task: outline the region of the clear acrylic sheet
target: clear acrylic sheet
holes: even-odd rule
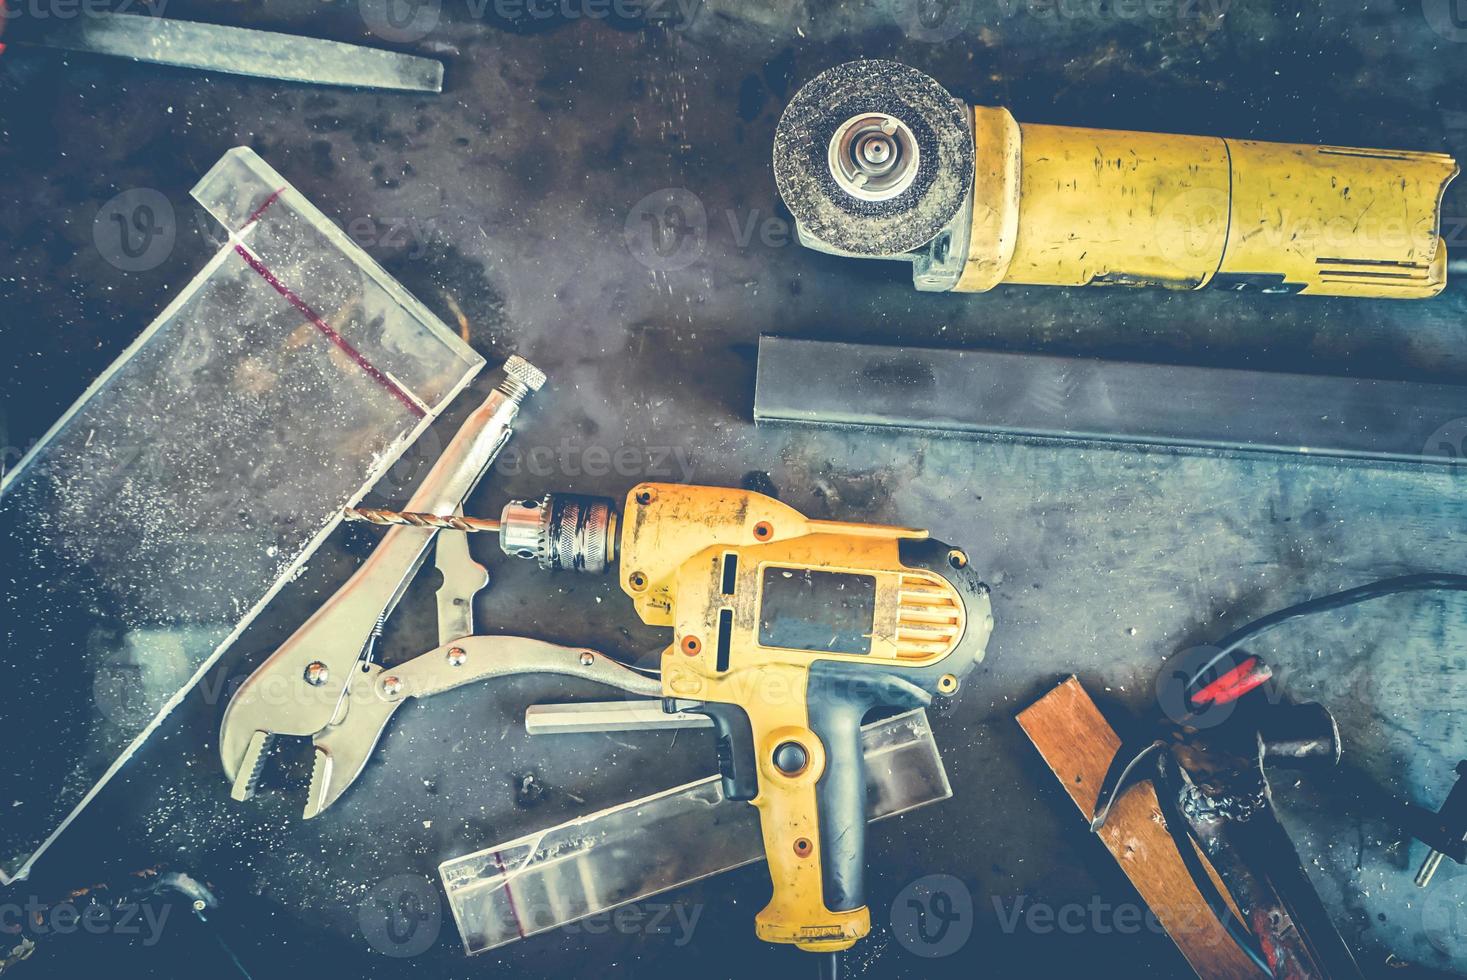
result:
[[[467,954],[472,956],[764,858],[758,811],[747,802],[725,800],[716,775],[442,863],[438,870]],[[869,820],[895,816],[953,795],[925,711],[918,709],[863,727]]]
[[[0,766],[0,884],[25,876],[31,864],[308,557],[335,524],[483,365],[483,360],[247,147],[228,151],[191,193],[229,233],[225,246],[0,484],[0,553],[7,573],[0,583],[0,668],[7,680],[0,704],[0,743],[8,746]]]

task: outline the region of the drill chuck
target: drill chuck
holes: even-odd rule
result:
[[[502,511],[499,531],[501,548],[506,555],[535,560],[543,570],[564,569],[597,573],[603,573],[615,559],[615,541],[617,514],[614,500],[604,497],[565,493],[551,493],[538,500],[523,500],[510,503]]]

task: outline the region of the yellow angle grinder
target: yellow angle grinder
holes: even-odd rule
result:
[[[1442,195],[1459,167],[1448,154],[1281,143],[1018,123],[1005,108],[967,105],[922,72],[892,61],[861,60],[828,69],[802,87],[781,116],[774,142],[774,173],[804,246],[846,256],[911,261],[918,290],[984,292],[1001,283],[1072,286],[1112,285],[1395,298],[1433,297],[1445,286],[1447,250],[1439,232]]]

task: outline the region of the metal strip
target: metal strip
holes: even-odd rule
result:
[[[115,14],[98,11],[76,19],[47,24],[30,42],[61,49],[131,58],[164,65],[314,84],[436,93],[442,91],[443,63],[427,58],[339,42],[258,30],[132,14]]]
[[[632,701],[606,702],[587,702],[531,705],[527,708],[524,719],[526,733],[532,735],[595,733],[693,728],[712,728],[711,717],[684,712],[668,713],[664,711],[661,700],[644,699]]]
[[[1462,454],[1467,433],[1467,386],[1161,365],[1043,355],[892,347],[761,337],[759,351],[754,412],[756,422],[925,429],[1034,439],[1123,444],[1236,453],[1276,453],[1424,464],[1454,464]]]

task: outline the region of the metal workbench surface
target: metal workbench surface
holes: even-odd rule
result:
[[[187,189],[228,148],[247,143],[330,217],[493,363],[518,350],[551,378],[527,408],[512,446],[470,500],[469,513],[494,514],[505,497],[561,489],[619,495],[642,479],[741,485],[771,493],[810,515],[923,526],[966,548],[991,585],[997,625],[987,660],[934,720],[955,798],[879,826],[871,836],[873,933],[849,959],[855,978],[1190,974],[1172,944],[1125,910],[1138,899],[1015,724],[1014,713],[1073,671],[1117,722],[1154,710],[1153,679],[1164,656],[1302,598],[1411,570],[1460,570],[1467,501],[1459,472],[1018,444],[919,434],[756,429],[750,416],[758,335],[1123,357],[1139,361],[1467,382],[1467,287],[1421,302],[1005,287],[978,297],[914,293],[905,265],[840,259],[798,247],[769,170],[774,123],[797,84],[829,65],[865,54],[911,63],[973,103],[1006,105],[1023,121],[1467,153],[1467,30],[1447,0],[1289,5],[1250,0],[961,0],[926,11],[908,0],[829,6],[807,0],[681,0],[649,5],[428,1],[415,38],[384,22],[383,2],[216,4],[172,0],[166,14],[392,47],[445,60],[446,90],[436,97],[306,87],[10,46],[0,61],[0,437],[10,466],[206,260],[214,245]],[[712,771],[712,739],[700,732],[528,739],[518,721],[530,702],[598,694],[543,677],[462,688],[401,712],[357,786],[320,820],[301,821],[299,792],[234,804],[217,762],[218,693],[286,636],[373,544],[376,529],[344,526],[24,882],[0,894],[10,904],[160,863],[209,881],[223,902],[210,923],[252,976],[473,977],[812,977],[811,962],[755,941],[751,922],[769,889],[757,865],[662,897],[682,916],[591,922],[466,960],[437,894],[439,861]],[[1340,930],[1372,968],[1394,958],[1467,973],[1467,870],[1448,863],[1426,893],[1410,884],[1423,850],[1358,809],[1366,782],[1436,807],[1462,754],[1467,608],[1459,598],[1401,597],[1283,630],[1258,645],[1296,697],[1321,699],[1340,717],[1349,769],[1336,780],[1275,785],[1284,816]],[[612,580],[553,578],[496,560],[483,539],[473,545],[495,576],[476,609],[483,626],[650,660],[661,635],[639,625]],[[213,940],[181,924],[153,945],[86,938],[46,945],[16,976],[75,976],[101,962],[136,976],[231,975]],[[903,888],[936,873],[972,905],[972,933],[938,957],[888,926]],[[172,204],[171,243],[141,263],[109,263],[107,203],[130,188],[154,188]],[[362,918],[409,880],[421,882],[427,950],[369,939]],[[431,582],[419,581],[383,638],[389,660],[434,647]],[[1448,242],[1467,252],[1467,185],[1458,181],[1444,204]],[[19,711],[45,692],[10,691],[0,710]],[[448,433],[477,399],[464,395],[438,427]],[[544,793],[516,792],[530,773]]]

